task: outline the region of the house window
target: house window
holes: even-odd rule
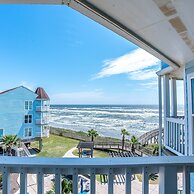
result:
[[[25,128],[25,137],[31,137],[32,135],[32,128]]]
[[[25,123],[32,123],[32,115],[25,115]]]
[[[32,101],[29,101],[28,105],[29,103],[29,110],[32,110]]]
[[[32,101],[25,101],[25,110],[32,110],[32,105],[33,105]]]

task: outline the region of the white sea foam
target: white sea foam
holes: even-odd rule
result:
[[[153,129],[158,128],[158,106],[134,105],[123,105],[119,106],[119,105],[114,106],[108,105],[64,105],[54,105],[56,106],[51,106],[50,123],[51,126],[69,129],[80,131],[86,131],[89,129],[94,128],[98,131],[100,135],[116,137],[120,137],[120,130],[125,127],[130,133],[138,136],[148,131]],[[179,110],[179,115],[183,115],[183,108]]]
[[[75,105],[55,105],[51,106],[50,123],[51,126],[69,129],[80,131],[86,131],[89,129],[94,128],[98,131],[100,135],[116,137],[120,137],[120,130],[125,127],[130,133],[138,136],[150,130],[154,129],[158,127],[158,110],[157,106],[123,105],[119,106],[119,105],[114,106],[108,105]]]

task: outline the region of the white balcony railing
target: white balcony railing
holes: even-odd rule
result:
[[[49,129],[43,129],[42,132],[38,132],[36,133],[36,137],[49,137]]]
[[[166,130],[165,132],[166,144],[165,146],[171,151],[179,155],[184,155],[185,153],[185,134],[184,119],[182,118],[167,118],[166,121]]]
[[[49,112],[50,109],[49,106],[37,106],[36,109],[37,112]]]
[[[0,157],[0,168],[2,175],[3,194],[7,194],[10,193],[10,173],[20,173],[20,194],[27,194],[27,174],[37,174],[37,194],[44,194],[44,174],[55,174],[55,194],[61,194],[61,179],[62,175],[72,175],[73,187],[73,194],[78,194],[80,190],[80,183],[77,175],[87,175],[90,180],[90,193],[95,194],[97,189],[96,182],[96,175],[105,174],[108,176],[108,190],[107,194],[114,194],[114,176],[121,174],[125,176],[125,191],[120,192],[123,194],[132,194],[132,175],[135,174],[142,174],[142,194],[149,194],[149,177],[150,173],[159,173],[159,194],[177,194],[178,188],[177,178],[180,172],[183,179],[182,187],[183,189],[183,194],[190,194],[190,185],[193,184],[190,177],[190,173],[194,171],[194,156],[173,156],[169,157],[142,157],[120,158],[93,158],[95,159],[87,158],[82,159],[72,158],[43,158],[9,157]]]
[[[36,119],[36,124],[39,125],[44,125],[48,124],[48,120],[46,119]]]

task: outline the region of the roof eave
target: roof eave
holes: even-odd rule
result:
[[[181,66],[180,65],[168,56],[152,45],[133,31],[118,21],[113,18],[112,17],[96,7],[92,4],[85,0],[75,0],[68,2],[67,5],[80,12],[90,18],[101,24],[106,27],[130,41],[147,51],[166,63],[170,65],[174,70],[179,68]]]
[[[168,74],[170,74],[174,69],[170,66],[167,67],[155,73],[159,76],[162,76]]]

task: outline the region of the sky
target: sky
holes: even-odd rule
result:
[[[39,5],[0,5],[0,11],[1,15],[0,20],[0,24],[1,28],[0,33],[0,91],[22,85],[34,90],[39,86],[44,87],[51,99],[51,104],[157,104],[158,100],[157,81],[156,71],[160,69],[160,61],[156,58],[145,51],[106,28],[64,5],[57,6]]]

